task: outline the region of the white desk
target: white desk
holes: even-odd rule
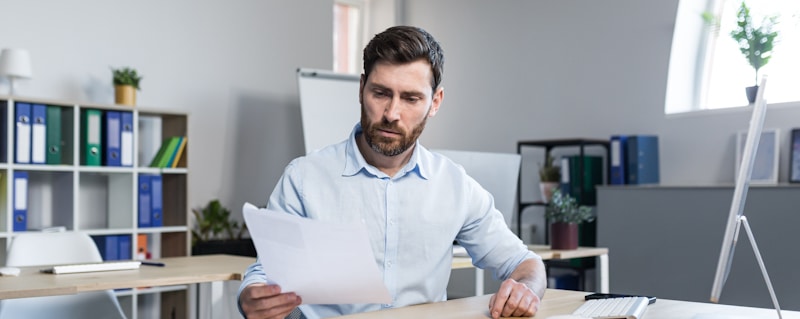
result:
[[[490,295],[485,295],[446,301],[357,314],[339,317],[343,319],[475,319],[489,319],[488,307]],[[645,319],[694,319],[696,315],[705,314],[743,316],[754,318],[777,318],[777,314],[774,309],[756,308],[659,299],[655,303],[649,306],[643,317]],[[542,319],[561,314],[570,314],[584,302],[583,297],[587,292],[547,289],[537,314],[531,318]],[[783,317],[787,319],[800,319],[800,312],[790,311],[782,311]]]

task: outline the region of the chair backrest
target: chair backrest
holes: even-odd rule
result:
[[[96,245],[89,235],[76,232],[46,232],[40,233],[28,232],[13,236],[6,258],[7,266],[17,267],[94,262],[101,262],[102,258]],[[0,300],[0,319],[17,318],[126,318],[112,290],[81,293],[76,295],[56,296]]]
[[[510,153],[498,153],[465,151],[445,150],[432,150],[449,158],[455,162],[463,166],[467,174],[477,181],[481,186],[491,193],[495,201],[495,206],[503,215],[508,226],[511,227],[517,192],[521,160],[521,155]]]
[[[102,258],[96,245],[89,235],[83,233],[73,232],[58,232],[50,233],[45,232],[41,233],[25,233],[15,236],[8,251],[6,261],[8,266],[33,266],[57,264],[64,264],[94,262],[101,262]]]

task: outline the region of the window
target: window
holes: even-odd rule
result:
[[[736,24],[736,16],[741,4],[741,0],[710,0],[706,2],[693,0],[682,0],[679,6],[671,58],[665,110],[667,114],[688,111],[736,107],[747,104],[745,87],[756,85],[766,73],[769,77],[767,95],[770,104],[793,102],[800,102],[800,92],[797,88],[800,77],[800,28],[800,0],[752,0],[746,2],[755,27],[759,27],[765,17],[778,15],[778,24],[772,29],[779,33],[769,62],[759,70],[757,80],[755,72],[739,49],[738,44],[730,35]],[[713,12],[719,19],[719,30],[703,23],[701,16],[703,11]]]
[[[335,0],[333,10],[334,14],[333,39],[333,71],[345,73],[358,73],[360,69],[359,63],[360,59],[361,35],[363,30],[364,12],[365,2],[356,0]]]

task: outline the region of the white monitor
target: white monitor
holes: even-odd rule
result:
[[[503,215],[507,225],[511,227],[513,212],[516,202],[517,191],[521,160],[521,155],[512,153],[498,153],[465,151],[445,150],[431,150],[445,156],[464,167],[466,173],[474,179],[494,197],[495,206]]]
[[[764,98],[767,75],[762,78],[754,105],[741,162],[739,169],[724,235],[710,298],[712,302],[718,302],[723,287],[729,273],[739,232],[739,227],[742,222],[744,208],[753,169],[753,165],[761,134],[766,110],[766,102]],[[747,229],[757,258],[761,264],[761,258],[749,229]],[[762,264],[762,270],[768,286],[771,291],[771,285]]]

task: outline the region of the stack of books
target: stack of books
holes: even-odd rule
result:
[[[149,167],[164,168],[176,168],[178,165],[186,147],[187,139],[185,136],[174,136],[169,138],[165,139],[154,158],[152,160]]]

